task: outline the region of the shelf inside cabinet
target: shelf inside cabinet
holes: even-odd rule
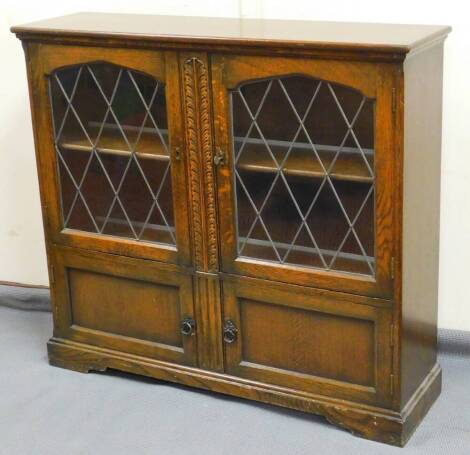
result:
[[[335,267],[332,269],[339,270],[350,271],[354,273],[370,274],[369,266],[375,267],[375,258],[370,256],[321,248],[318,249],[301,245],[291,245],[287,243],[274,241],[273,242],[257,239],[248,239],[245,237],[239,237],[239,243],[242,244],[246,243],[247,248],[244,248],[248,254],[241,254],[241,257],[255,257],[266,260],[273,256],[273,247],[277,250],[284,263],[324,269],[323,263],[320,258],[320,253],[326,264],[330,264],[333,259]],[[287,256],[284,260],[284,258],[287,252]],[[278,263],[275,259],[273,262]]]
[[[365,157],[373,154],[373,150],[363,150],[364,155],[357,149],[345,148],[339,153],[331,170],[329,169],[337,151],[337,147],[317,145],[316,149],[323,165],[321,165],[312,148],[302,143],[292,147],[288,158],[284,164],[283,169],[284,174],[301,177],[322,178],[325,174],[325,170],[329,170],[328,175],[333,179],[340,180],[362,182],[373,182],[373,178],[365,162]],[[238,170],[266,173],[274,173],[278,171],[278,166],[271,157],[265,145],[261,143],[246,143],[237,162]],[[276,160],[280,165],[290,146],[276,143],[282,141],[272,141],[270,148]]]
[[[136,155],[140,158],[167,161],[169,160],[169,153],[167,148],[155,132],[143,131],[136,145],[135,144],[138,134],[137,128],[131,127],[122,127],[131,146],[134,146]],[[127,156],[131,154],[129,147],[120,130],[116,128],[104,127],[99,140],[96,145],[96,150],[100,153]],[[74,151],[91,152],[93,147],[87,137],[79,131],[75,131],[70,133],[65,132],[59,141],[58,146],[63,149]],[[87,129],[89,136],[94,139],[99,135],[99,126],[89,126]],[[167,135],[167,131],[162,131],[163,138]]]

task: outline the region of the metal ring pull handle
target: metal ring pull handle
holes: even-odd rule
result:
[[[236,341],[238,333],[238,330],[235,325],[231,320],[227,320],[224,325],[223,332],[223,337],[225,342],[230,344]]]
[[[180,328],[181,333],[186,336],[190,336],[194,335],[195,331],[195,321],[190,317],[186,317],[181,321]]]

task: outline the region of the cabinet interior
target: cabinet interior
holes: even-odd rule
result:
[[[106,63],[96,63],[62,69],[54,73],[50,80],[50,88],[54,122],[56,148],[58,157],[64,226],[70,228],[145,241],[176,245],[169,155],[167,111],[164,84],[142,73]]]
[[[244,83],[230,93],[234,171],[238,225],[238,255],[247,257],[283,263],[373,275],[375,271],[374,232],[374,186],[374,101],[347,87],[299,75],[291,75]]]

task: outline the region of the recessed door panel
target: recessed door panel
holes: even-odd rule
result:
[[[242,363],[264,366],[286,372],[298,373],[309,376],[314,376],[371,387],[375,387],[375,325],[373,321],[341,316],[265,303],[249,299],[239,299],[240,328],[243,335],[242,346]]]
[[[357,399],[372,403],[387,403],[391,398],[390,386],[391,350],[390,335],[391,313],[389,309],[371,306],[366,298],[355,299],[348,295],[322,291],[302,292],[277,285],[275,290],[264,281],[241,278],[227,278],[223,283],[224,305],[224,342],[226,357],[226,371],[230,374],[250,379],[313,393],[330,394],[347,399]]]
[[[180,293],[179,286],[159,284],[92,272],[84,270],[69,268],[67,272],[70,292],[70,299],[73,325],[94,330],[167,345],[182,349],[182,335],[180,331],[180,324],[183,317],[180,310]]]
[[[190,275],[181,273],[176,266],[161,264],[154,262],[99,253],[68,249],[64,247],[55,247],[52,256],[56,283],[54,291],[56,300],[61,303],[56,309],[56,335],[76,341],[116,350],[181,364],[196,365],[197,335],[197,327],[194,314],[192,280]]]

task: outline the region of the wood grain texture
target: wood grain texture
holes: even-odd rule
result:
[[[222,317],[221,290],[219,280],[217,274],[202,273],[197,272],[193,278],[195,301],[196,315],[198,326],[198,366],[208,370],[224,372],[224,360],[222,342]]]
[[[177,286],[161,285],[72,268],[67,269],[72,311],[72,323],[78,326],[95,330],[154,342],[182,348],[182,337],[179,327],[182,316],[180,312],[179,297],[179,290]]]
[[[310,413],[322,415],[331,423],[362,437],[397,446],[403,446],[439,394],[441,387],[441,370],[437,367],[429,374],[414,396],[410,405],[403,414],[386,408],[374,407],[285,388],[213,372],[180,366],[103,348],[99,348],[58,338],[52,338],[48,344],[49,359],[51,364],[57,366],[81,372],[102,371],[110,368],[213,391]]]
[[[170,157],[168,152],[162,142],[157,142],[152,134],[143,132],[139,139],[139,149],[135,153],[138,158],[145,159],[154,159],[162,161],[169,161]],[[101,154],[128,156],[132,153],[125,145],[119,130],[104,130],[101,134],[100,139],[100,143],[95,149]],[[90,152],[93,148],[87,139],[83,134],[77,134],[74,136],[69,134],[66,138],[62,138],[59,144],[60,147],[68,150],[82,152]],[[99,126],[89,129],[91,136],[95,138],[99,131]]]
[[[184,62],[183,77],[183,86],[184,92],[186,144],[189,167],[188,165],[189,172],[188,187],[190,194],[189,200],[191,204],[192,216],[193,255],[195,265],[200,268],[204,268],[204,247],[202,217],[202,208],[203,204],[201,195],[200,180],[200,161],[196,99],[197,94],[195,86],[194,67],[193,61],[189,60]]]
[[[99,13],[79,13],[13,27],[11,31],[25,38],[33,34],[45,36],[105,38],[123,38],[130,40],[208,45],[216,45],[221,42],[234,46],[256,46],[263,47],[275,45],[292,48],[353,50],[360,53],[381,52],[385,54],[405,54],[411,50],[446,36],[450,30],[448,26],[383,24],[363,23],[274,20],[239,18],[161,16]]]
[[[290,372],[298,372],[305,375],[322,377],[367,386],[375,386],[375,327],[373,321],[334,315],[329,315],[314,311],[306,311],[294,308],[268,304],[248,299],[239,299],[238,303],[239,307],[243,349],[242,362]],[[306,350],[304,346],[311,346],[315,348]],[[286,350],[291,351],[286,356]]]
[[[180,331],[180,321],[187,316],[196,319],[193,296],[192,277],[178,266],[133,258],[54,245],[51,250],[51,265],[54,270],[54,279],[53,288],[58,302],[55,317],[55,336],[61,336],[73,340],[167,361],[189,365],[197,365],[197,333],[192,336],[181,336]]]
[[[362,303],[353,303],[348,295],[330,294],[313,290],[284,288],[273,290],[268,283],[243,277],[228,277],[223,280],[223,310],[224,320],[231,320],[238,329],[237,341],[225,344],[226,371],[230,374],[264,382],[371,404],[389,404],[392,399],[390,383],[392,348],[390,338],[391,310],[366,304],[372,299],[362,298]],[[309,353],[305,352],[305,346],[314,346]],[[349,347],[353,350],[347,354]]]
[[[442,67],[442,44],[449,27],[384,26],[274,21],[180,18],[85,14],[12,28],[24,41],[54,316],[54,335],[48,345],[50,364],[85,372],[113,368],[321,415],[362,437],[403,446],[441,391],[441,371],[436,362],[436,334]],[[336,272],[237,257],[231,115],[228,92],[246,82],[288,75],[328,81],[373,100],[375,117],[375,276]],[[173,201],[177,240],[177,248],[62,228],[60,192],[47,80],[57,68],[102,61],[144,73],[166,84],[170,154]],[[182,318],[194,320],[194,334],[182,335],[177,324]],[[347,165],[337,177],[366,178]],[[286,171],[313,173],[318,172],[299,163]],[[238,329],[234,340],[227,336],[228,320]],[[265,163],[254,163],[264,172],[273,172]],[[164,156],[149,144],[148,154]],[[215,167],[214,157],[221,155],[226,159]]]
[[[41,96],[43,87],[40,83],[42,65],[38,50],[38,46],[22,43],[25,56],[28,84],[30,106],[35,150],[36,166],[38,176],[42,218],[48,268],[49,286],[51,290],[51,303],[53,315],[54,327],[54,335],[59,325],[59,314],[60,308],[55,286],[53,268],[51,267],[52,234],[50,219],[52,212],[50,208],[50,202],[51,193],[53,194],[52,203],[54,203],[54,193],[51,188],[47,183],[48,172],[55,174],[54,169],[44,158],[44,147],[43,140],[44,124],[43,103]],[[58,183],[54,175],[48,177],[56,184]]]
[[[286,176],[306,177],[315,178],[321,178],[325,175],[319,161],[312,159],[311,151],[304,149],[298,149],[294,146],[291,150],[292,155],[283,167],[283,171]],[[372,183],[373,179],[368,172],[361,159],[354,156],[345,156],[335,162],[334,172],[330,172],[330,177],[334,180]],[[254,144],[249,146],[245,146],[245,151],[238,161],[238,168],[243,171],[249,171],[259,173],[276,174],[277,168],[272,159],[268,156],[262,156],[265,150],[264,145],[258,144]],[[318,149],[316,149],[325,168],[328,169],[335,155],[334,151]],[[282,158],[286,149],[276,149],[273,147],[272,152],[278,162],[282,162]]]
[[[442,98],[442,72],[443,50],[442,45],[437,45],[414,55],[405,62],[403,76],[404,80],[403,105],[404,124],[403,201],[403,219],[402,232],[403,246],[402,307],[402,347],[401,366],[402,370],[401,403],[403,407],[419,385],[436,363],[439,255],[440,191],[441,160]]]
[[[61,204],[59,179],[57,170],[58,160],[55,150],[51,108],[49,94],[49,75],[58,68],[104,60],[122,67],[135,69],[165,82],[168,95],[168,115],[170,148],[183,145],[183,120],[180,113],[180,97],[173,94],[179,93],[179,75],[174,69],[178,67],[175,55],[171,53],[134,51],[129,53],[119,49],[70,47],[31,44],[27,47],[29,55],[34,59],[34,68],[30,73],[30,83],[32,87],[32,101],[34,107],[37,158],[41,190],[44,195],[45,220],[47,220],[46,232],[53,243],[119,254],[187,265],[191,262],[189,240],[187,192],[183,191],[173,191],[173,202],[174,206],[177,247],[161,244],[151,244],[131,239],[104,236],[100,234],[64,228]],[[181,186],[185,180],[185,169],[183,163],[172,157],[171,175],[173,187]],[[166,73],[166,66],[172,70]]]
[[[217,167],[217,192],[219,212],[221,269],[226,272],[302,285],[373,296],[387,299],[393,297],[394,287],[391,269],[395,238],[394,223],[394,144],[393,127],[394,119],[392,94],[395,81],[394,66],[360,62],[352,64],[337,61],[293,59],[264,57],[213,55],[211,60],[214,115],[214,143],[216,147],[226,151],[227,165]],[[301,75],[312,79],[338,83],[359,91],[375,100],[375,146],[374,150],[375,172],[375,245],[376,257],[375,276],[345,273],[333,270],[324,270],[266,261],[243,257],[239,257],[237,249],[237,214],[235,204],[235,179],[233,175],[234,159],[232,131],[232,118],[229,95],[231,89],[235,88],[245,81],[279,77],[288,74]]]
[[[201,271],[214,272],[218,270],[218,259],[215,190],[213,170],[212,135],[210,107],[209,76],[205,56],[186,58],[183,54],[183,79],[186,119],[186,130],[189,161],[190,200],[192,205],[194,241],[194,259],[196,268]]]

